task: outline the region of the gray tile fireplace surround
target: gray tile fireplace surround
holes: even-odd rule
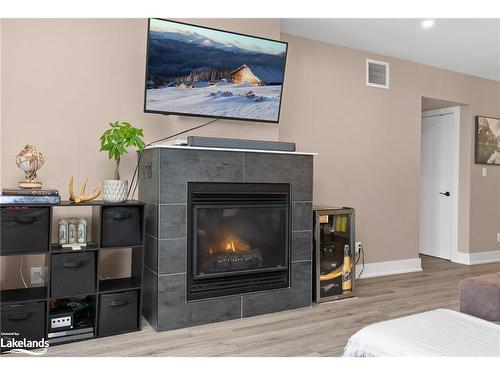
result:
[[[168,330],[309,306],[312,300],[312,210],[313,154],[296,153],[264,152],[245,150],[232,150],[171,146],[160,146],[146,149],[142,156],[139,176],[139,199],[146,202],[146,244],[143,299],[143,314],[157,331]],[[187,243],[186,239],[187,195],[187,182],[233,182],[290,183],[292,187],[292,222],[290,288],[278,289],[219,297],[201,300],[187,301],[186,297]]]

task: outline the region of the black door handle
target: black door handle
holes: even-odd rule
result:
[[[448,197],[452,194],[448,191],[444,192],[440,192],[439,195],[443,195]]]

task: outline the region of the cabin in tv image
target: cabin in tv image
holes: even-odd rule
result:
[[[282,71],[279,69],[257,65],[255,66],[252,65],[248,66],[245,64],[231,72],[231,80],[234,84],[238,84],[249,83],[255,85],[282,85]]]
[[[149,24],[145,110],[153,112],[181,114],[273,122],[278,122],[284,76],[287,47],[286,43],[159,19],[151,19]]]

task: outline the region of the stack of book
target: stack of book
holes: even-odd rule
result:
[[[58,190],[52,189],[25,189],[7,188],[2,189],[2,195],[0,195],[0,204],[49,204],[51,205],[60,204],[61,201]]]

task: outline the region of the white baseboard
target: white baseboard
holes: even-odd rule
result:
[[[473,265],[478,264],[490,263],[495,262],[500,262],[500,253],[499,249],[494,251],[482,252],[473,253],[469,253],[469,264]]]
[[[468,265],[484,264],[487,263],[500,262],[500,250],[496,250],[492,251],[481,252],[469,253],[457,252],[453,254],[452,253],[452,257],[451,261],[457,263]]]
[[[421,258],[411,258],[409,259],[405,259],[393,261],[380,262],[374,263],[369,263],[365,264],[365,268],[361,276],[362,279],[367,278],[382,276],[415,272],[419,272],[422,271],[421,262]],[[358,263],[356,267],[356,277],[358,277],[362,269],[362,264]]]
[[[422,270],[420,258],[411,258],[409,259],[372,263],[365,264],[365,268],[361,276],[361,279],[375,277],[423,271]],[[500,262],[500,250],[494,250],[496,251],[469,253],[462,253],[462,252],[454,254],[453,262],[468,265],[483,264],[487,263]],[[356,277],[358,277],[362,269],[362,264],[359,262],[356,266]]]
[[[451,256],[451,260],[452,262],[466,265],[470,265],[470,254],[468,253],[461,252],[455,251],[457,252],[452,252]]]

